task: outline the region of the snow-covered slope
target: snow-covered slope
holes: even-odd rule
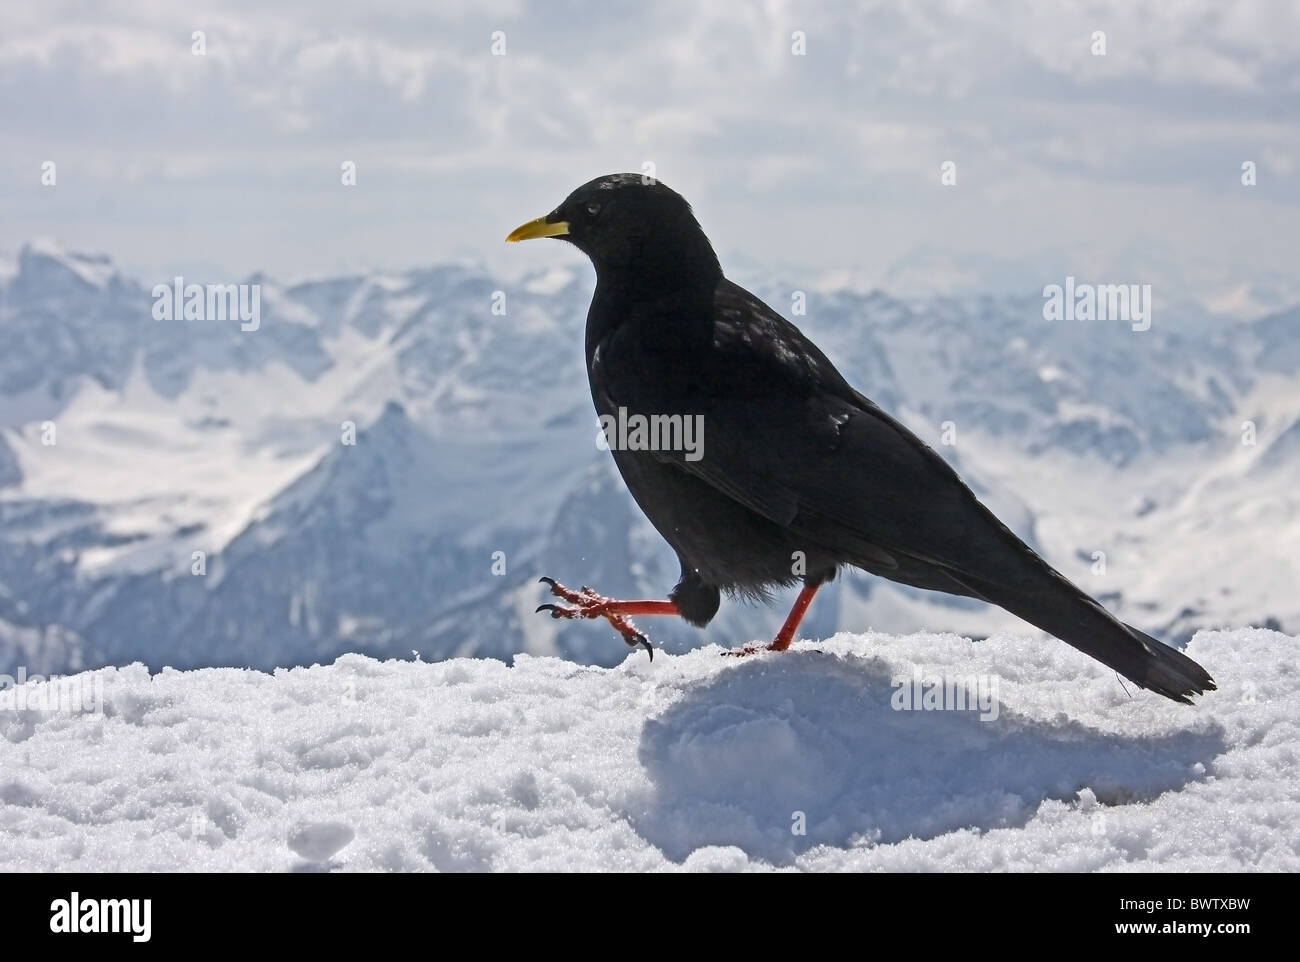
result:
[[[1198,633],[1188,647],[1221,685],[1192,708],[1124,689],[1113,674],[1064,645],[1011,635],[973,642],[950,635],[844,635],[737,662],[711,646],[682,656],[632,654],[614,669],[601,669],[547,657],[518,656],[512,668],[495,660],[379,661],[351,654],[328,666],[260,673],[232,668],[150,674],[139,665],[82,674],[72,680],[102,700],[102,713],[39,710],[49,686],[26,685],[29,708],[0,710],[0,870],[734,870],[791,867],[809,870],[1300,870],[1300,676],[1296,638],[1264,630]],[[894,710],[913,678],[997,695],[977,711]]]
[[[599,450],[580,349],[591,274],[579,261],[509,281],[460,265],[284,285],[262,276],[261,327],[244,333],[234,321],[154,321],[148,283],[122,277],[106,257],[74,254],[45,241],[22,250],[0,285],[0,669],[60,670],[141,660],[151,667],[304,665],[353,650],[381,657],[548,654],[609,666],[624,653],[604,624],[557,623],[535,615],[541,574],[619,594],[662,595],[677,578],[675,561],[631,503],[606,453]],[[906,421],[959,469],[994,510],[1065,572],[1135,625],[1177,641],[1203,626],[1300,625],[1300,471],[1299,311],[1231,324],[1159,303],[1151,331],[1136,333],[1124,322],[1045,322],[1040,297],[939,298],[914,304],[877,292],[806,290],[807,315],[795,316],[860,388]],[[982,634],[1024,626],[988,607],[851,575],[818,597],[807,631],[929,629]],[[782,617],[783,596],[767,609],[728,603],[705,634],[664,620],[644,625],[668,651],[770,635]],[[788,314],[795,286],[762,280],[750,285]]]

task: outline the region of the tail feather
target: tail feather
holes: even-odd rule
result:
[[[1141,664],[1142,677],[1136,678],[1126,675],[1143,687],[1157,692],[1176,701],[1190,704],[1192,695],[1218,688],[1213,679],[1203,667],[1179,650],[1163,643],[1129,625],[1123,625],[1146,649],[1151,657]]]
[[[1192,697],[1217,688],[1207,670],[1180,651],[1114,618],[1110,613],[1026,548],[1034,564],[1020,583],[1008,586],[958,572],[949,573],[974,594],[1013,613],[1106,665],[1139,686],[1184,704],[1192,704]]]

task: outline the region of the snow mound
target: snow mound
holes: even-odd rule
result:
[[[1121,685],[1113,674],[1058,642],[1004,634],[977,643],[951,635],[846,635],[740,660],[721,658],[716,646],[650,661],[637,652],[612,670],[521,654],[513,668],[495,660],[383,661],[348,654],[331,665],[263,673],[230,668],[150,674],[141,666],[101,669],[68,679],[101,698],[101,711],[51,710],[50,683],[31,682],[0,694],[0,871],[103,870],[751,870],[1300,870],[1300,682],[1296,638],[1258,628],[1196,634],[1188,648],[1221,685],[1191,709]],[[935,680],[994,700],[961,710],[897,710],[906,694]]]

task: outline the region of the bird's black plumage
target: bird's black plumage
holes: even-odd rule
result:
[[[799,581],[816,586],[848,564],[903,584],[981,599],[1018,615],[1116,670],[1136,684],[1181,702],[1216,686],[1207,672],[1187,656],[1122,623],[1047,564],[982,505],[949,465],[913,433],[852,387],[811,340],[760,300],[724,277],[713,249],[685,200],[667,187],[633,173],[602,177],[575,190],[556,210],[510,237],[559,236],[587,254],[596,269],[596,289],[587,319],[585,352],[592,395],[598,414],[702,416],[704,434],[698,461],[680,451],[612,450],[617,465],[638,505],[679,556],[682,577],[670,596],[685,620],[703,626],[716,614],[722,591],[753,594]]]

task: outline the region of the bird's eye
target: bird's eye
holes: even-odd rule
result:
[[[601,203],[593,201],[586,204],[586,210],[589,215],[593,217],[597,216],[600,212],[601,208]]]

